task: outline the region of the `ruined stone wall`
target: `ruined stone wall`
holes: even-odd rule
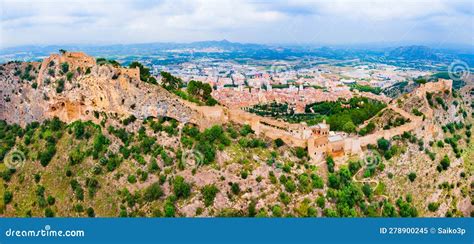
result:
[[[309,155],[313,160],[317,159],[321,159],[321,155],[333,154],[334,155],[340,155],[337,153],[358,154],[361,152],[361,148],[371,144],[376,144],[378,139],[383,138],[391,138],[394,136],[400,135],[407,131],[411,131],[424,126],[429,126],[426,128],[432,128],[428,125],[424,125],[422,119],[411,114],[399,108],[392,104],[386,109],[391,109],[403,116],[411,120],[409,123],[390,129],[377,131],[371,134],[361,137],[356,136],[333,142],[329,142],[328,135],[312,136],[308,139],[299,138],[298,133],[292,133],[296,131],[303,131],[302,125],[289,123],[268,118],[266,118],[237,109],[229,109],[225,108],[219,113],[227,116],[217,116],[221,120],[230,121],[241,124],[249,124],[257,134],[262,134],[272,139],[281,138],[287,144],[291,146],[307,147]],[[435,83],[428,83],[421,86],[415,93],[421,96],[425,96],[426,92],[435,92],[447,90],[451,90],[453,81],[440,79],[440,81]],[[389,101],[381,97],[377,97],[378,100]],[[433,130],[427,130],[427,133],[433,133]],[[211,113],[204,113],[204,117]]]
[[[185,105],[190,107],[193,110],[197,112],[194,116],[190,118],[190,122],[197,125],[202,130],[209,127],[213,125],[221,125],[227,123],[229,120],[228,111],[225,107],[217,106],[199,106],[193,103],[186,101],[182,101]]]
[[[79,68],[85,71],[86,68],[96,66],[96,61],[94,57],[89,56],[82,52],[67,52],[63,54],[52,54],[46,58],[42,60],[41,68],[39,72],[37,81],[39,85],[43,85],[43,78],[48,71],[51,67],[49,65],[52,60],[55,64],[55,67],[63,63],[69,63],[69,70],[74,71]]]
[[[401,135],[405,132],[414,130],[423,126],[427,126],[425,127],[428,128],[427,133],[433,133],[437,132],[433,128],[433,126],[427,125],[423,125],[425,124],[420,117],[413,116],[413,115],[395,106],[392,105],[387,108],[395,110],[394,111],[411,120],[410,123],[405,124],[388,130],[381,130],[365,136],[361,137],[351,140],[359,140],[358,144],[363,148],[369,144],[376,144],[378,139],[383,138],[389,139],[395,136]],[[451,91],[452,87],[452,80],[447,80],[441,79],[437,82],[431,82],[421,85],[414,93],[419,96],[424,98],[426,96],[426,92],[442,92],[446,90]]]
[[[239,109],[227,109],[228,111],[229,120],[239,124],[251,124],[252,119],[256,117],[252,114],[251,114]]]
[[[140,71],[138,67],[132,68],[126,68],[120,67],[120,74],[123,75],[127,76],[133,79],[140,80]]]
[[[70,66],[70,70],[80,67],[92,67],[90,75],[80,76],[76,80],[81,86],[74,86],[67,81],[65,91],[60,94],[56,94],[53,89],[48,95],[52,97],[49,101],[45,101],[39,89],[25,89],[23,94],[12,96],[12,103],[2,105],[5,111],[16,111],[0,118],[16,123],[26,123],[36,120],[42,120],[48,117],[57,116],[67,122],[79,119],[93,119],[92,110],[105,111],[125,116],[132,114],[139,118],[144,119],[150,116],[166,116],[176,119],[181,122],[188,122],[198,125],[202,130],[216,124],[223,124],[230,122],[241,124],[249,124],[257,134],[262,134],[272,139],[280,138],[289,146],[307,147],[312,160],[323,154],[332,152],[336,150],[356,154],[361,152],[361,147],[376,143],[379,138],[390,138],[396,135],[400,135],[404,132],[420,128],[423,124],[420,118],[416,117],[390,104],[390,108],[404,116],[408,116],[411,122],[401,126],[387,130],[382,130],[363,137],[346,138],[342,141],[328,142],[328,134],[307,136],[305,132],[310,128],[301,124],[293,124],[252,114],[239,109],[232,109],[221,106],[198,106],[182,99],[158,86],[141,82],[138,68],[130,69],[105,65],[97,66],[95,59],[82,53],[66,53],[62,55],[54,54],[43,60],[37,83],[44,81],[41,76],[46,73],[49,67],[49,62],[53,60],[57,67],[60,63],[67,62]],[[441,80],[436,83],[427,83],[416,90],[416,95],[425,96],[426,92],[432,92],[448,90],[452,89],[452,80]],[[22,104],[21,109],[13,108],[9,104]],[[50,88],[44,87],[46,93]]]
[[[377,95],[370,92],[358,92],[359,95],[365,97],[378,101],[386,103],[388,103],[392,100],[391,98],[386,96],[382,94],[383,95]]]
[[[424,84],[420,85],[420,87],[416,90],[415,94],[419,96],[425,96],[427,92],[431,92],[432,93],[437,92],[441,92],[446,90],[451,91],[452,89],[452,80],[440,79],[439,78],[438,82],[428,82]]]
[[[307,129],[305,125],[299,124],[293,124],[286,122],[263,117],[237,109],[228,109],[228,120],[240,124],[246,124],[250,125],[256,134],[260,134],[272,139],[280,138],[288,145],[295,147],[300,147],[307,148],[309,156],[313,161],[319,159],[324,155],[342,153],[343,155],[346,145],[346,141],[343,140],[334,142],[329,142],[328,138],[329,134],[321,135],[312,135],[307,138],[300,132],[304,132]],[[356,152],[360,151],[360,146],[356,147]],[[359,142],[355,142],[356,146]]]
[[[265,125],[260,123],[259,125],[258,123],[259,129],[258,127],[259,134],[262,134],[274,140],[278,138],[282,139],[286,144],[297,147],[301,147],[305,148],[307,145],[307,140],[302,139],[298,138],[287,132],[270,126]]]
[[[357,136],[355,137],[345,138],[344,141],[344,151],[349,154],[353,154],[356,155],[360,153],[362,151],[359,138]]]
[[[307,140],[299,137],[291,131],[295,131],[301,129],[299,124],[292,124],[282,121],[261,117],[257,115],[249,113],[239,109],[227,109],[228,120],[240,124],[247,124],[251,126],[252,130],[254,130],[256,134],[262,134],[269,138],[274,139],[280,138],[287,144],[292,146],[303,147],[305,148],[307,145]],[[279,128],[287,128],[287,130]]]
[[[360,146],[363,147],[367,146],[369,144],[376,144],[378,139],[383,138],[389,139],[390,138],[394,136],[400,135],[407,131],[410,131],[421,126],[421,121],[414,121],[416,122],[411,122],[397,127],[386,130],[382,130],[372,133],[372,134],[361,137],[358,139],[360,142]]]

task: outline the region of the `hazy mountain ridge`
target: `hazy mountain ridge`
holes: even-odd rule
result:
[[[442,57],[441,55],[430,48],[425,46],[404,46],[402,47],[398,47],[391,51],[390,52],[388,56],[395,58],[400,58],[408,60],[432,60],[437,61],[441,59]]]
[[[378,62],[394,62],[398,60],[412,61],[419,60],[431,62],[439,62],[447,64],[456,59],[461,59],[470,64],[474,64],[474,53],[468,51],[464,48],[457,49],[434,49],[427,46],[414,45],[410,46],[386,47],[338,47],[307,45],[296,45],[262,44],[231,42],[227,40],[219,41],[202,41],[187,43],[174,43],[170,42],[127,44],[103,45],[59,45],[37,46],[25,46],[0,49],[0,62],[4,62],[14,60],[33,61],[46,57],[60,49],[64,49],[72,51],[79,50],[86,52],[94,56],[102,57],[121,56],[166,56],[169,51],[174,50],[182,50],[184,54],[191,54],[192,50],[197,50],[213,57],[228,59],[239,58],[272,59],[285,59],[297,57],[318,57],[342,60],[358,58],[365,61]],[[210,54],[211,51],[206,49],[218,49],[224,51],[224,53],[214,53]]]

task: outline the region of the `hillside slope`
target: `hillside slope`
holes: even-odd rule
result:
[[[81,119],[98,122],[94,115],[103,111],[110,116],[115,116],[123,119],[131,115],[142,119],[152,116],[167,116],[183,121],[195,120],[200,117],[197,111],[193,110],[174,95],[159,86],[141,81],[138,67],[133,69],[124,68],[108,62],[97,64],[95,59],[82,53],[66,53],[60,55],[54,54],[47,58],[41,63],[28,63],[10,62],[0,66],[1,77],[0,88],[2,98],[0,106],[1,110],[0,119],[13,123],[24,125],[34,121],[42,121],[55,116],[66,122],[70,122]]]
[[[409,113],[411,120],[422,120],[421,126],[399,136],[378,140],[376,145],[369,145],[361,155],[346,155],[317,162],[310,162],[306,149],[289,147],[282,142],[255,135],[250,126],[227,123],[216,125],[203,117],[202,111],[158,86],[141,81],[138,70],[119,67],[111,61],[99,62],[81,53],[66,53],[48,58],[41,63],[24,63],[12,62],[0,66],[1,109],[0,122],[0,216],[60,216],[88,217],[98,216],[115,217],[232,216],[294,216],[298,217],[377,216],[393,217],[436,216],[471,216],[473,178],[472,173],[472,91],[450,91],[431,93],[414,92],[399,98],[391,107],[391,112],[375,119],[376,129],[381,131],[391,119]]]

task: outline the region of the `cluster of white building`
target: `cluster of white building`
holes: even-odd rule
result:
[[[175,65],[159,66],[153,66],[152,71],[156,74],[163,70],[181,78],[185,84],[191,80],[195,80],[210,84],[214,89],[212,94],[220,103],[233,108],[251,106],[256,104],[275,101],[294,105],[297,112],[303,110],[306,104],[323,101],[332,101],[342,98],[350,98],[353,94],[348,87],[352,84],[356,84],[383,88],[398,82],[424,75],[424,72],[412,70],[402,70],[394,66],[379,64],[368,64],[352,66],[341,66],[328,64],[314,65],[303,65],[304,68],[295,69],[297,63],[274,63],[267,61],[256,61],[252,64],[221,60],[216,60],[207,58]]]

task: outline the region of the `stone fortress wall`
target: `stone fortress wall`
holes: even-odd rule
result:
[[[132,79],[140,80],[140,72],[139,67],[132,68],[128,68],[120,67],[119,71],[120,73],[121,74],[130,77]]]
[[[87,67],[92,67],[96,66],[96,61],[94,57],[89,56],[82,52],[66,52],[62,54],[52,54],[48,57],[44,59],[41,64],[41,68],[39,72],[38,77],[39,85],[41,85],[44,80],[43,77],[50,67],[49,65],[52,60],[56,64],[69,63],[69,70],[74,70],[78,68],[78,67],[82,68]]]
[[[193,103],[179,99],[175,94],[168,94],[158,99],[143,99],[151,102],[144,103],[137,117],[157,116],[168,116],[182,122],[195,124],[202,130],[216,124],[223,124],[230,122],[241,124],[248,124],[259,135],[263,135],[272,139],[280,138],[287,144],[291,146],[307,148],[311,159],[318,160],[327,155],[358,154],[362,152],[361,148],[365,147],[369,144],[375,144],[377,140],[383,137],[388,138],[402,134],[406,131],[410,131],[425,125],[421,119],[395,106],[392,100],[387,109],[392,109],[403,116],[410,119],[410,123],[387,130],[381,130],[362,137],[356,136],[348,137],[343,133],[330,131],[329,125],[325,123],[309,126],[304,123],[294,124],[249,113],[239,109],[228,108],[223,106],[199,106]],[[438,92],[452,89],[452,80],[441,80],[435,83],[427,83],[420,86],[414,93],[418,96],[425,96],[426,92]],[[72,63],[72,68],[76,65],[94,65],[96,60],[89,58],[82,58],[83,53],[68,53],[60,58],[60,62]],[[119,68],[120,77],[130,77],[138,82],[140,78],[139,69]],[[386,97],[376,97],[377,100],[388,101]],[[128,83],[130,82],[119,78],[120,83]]]
[[[203,107],[195,106],[196,110],[201,111],[199,114],[206,117],[212,114],[214,123],[222,124],[230,121],[239,124],[249,124],[256,133],[274,139],[281,138],[287,145],[307,148],[309,155],[312,160],[319,160],[328,155],[338,156],[346,154],[358,154],[362,152],[362,148],[370,144],[376,144],[378,139],[383,138],[390,138],[418,128],[427,127],[427,133],[433,132],[432,125],[427,121],[423,121],[421,117],[417,117],[402,109],[397,107],[395,101],[391,101],[386,109],[391,109],[410,120],[410,122],[400,126],[386,130],[380,130],[368,135],[360,137],[356,136],[347,137],[344,133],[330,131],[329,125],[324,122],[313,126],[309,126],[304,123],[294,124],[249,113],[239,109],[231,109],[219,106],[213,107],[216,112],[212,113],[205,111],[210,107]],[[441,79],[437,82],[432,82],[421,85],[414,93],[417,96],[424,97],[428,91],[434,93],[452,89],[452,80],[445,80]]]
[[[60,65],[63,63],[68,63],[70,71],[74,71],[78,68],[85,72],[87,68],[92,68],[90,69],[95,70],[96,74],[101,67],[97,66],[96,59],[82,52],[65,52],[62,54],[52,54],[48,57],[44,59],[41,64],[41,68],[39,72],[38,81],[41,82],[43,81],[43,77],[50,67],[49,65],[52,60],[56,65]],[[117,76],[124,75],[132,79],[139,80],[140,76],[139,68],[116,67]]]
[[[423,97],[428,92],[434,93],[447,90],[451,91],[452,90],[453,80],[439,79],[438,82],[430,82],[420,85],[420,87],[416,89],[415,94],[420,97]]]
[[[287,145],[306,148],[312,160],[316,160],[325,155],[359,154],[362,148],[370,144],[375,144],[380,137],[389,138],[417,128],[430,126],[429,122],[424,121],[397,107],[393,100],[387,107],[410,119],[410,123],[387,130],[380,130],[362,137],[354,136],[350,137],[340,132],[331,132],[329,126],[325,123],[309,126],[304,123],[293,124],[252,114],[239,109],[234,109],[221,106],[199,106],[193,103],[183,100],[160,87],[140,82],[139,68],[131,69],[106,65],[97,65],[95,59],[81,52],[66,52],[61,55],[54,54],[43,60],[37,79],[39,85],[44,81],[43,76],[47,75],[50,61],[54,61],[56,65],[67,62],[70,70],[91,68],[91,75],[82,76],[78,81],[82,86],[71,93],[55,94],[55,98],[48,102],[44,101],[42,94],[33,89],[28,93],[23,95],[29,98],[23,112],[10,107],[18,116],[9,116],[1,118],[11,122],[23,124],[33,120],[41,120],[47,117],[57,116],[67,122],[80,119],[84,120],[93,119],[92,110],[98,110],[115,112],[119,114],[134,114],[137,118],[141,118],[165,116],[174,118],[181,122],[196,124],[202,130],[215,124],[223,124],[229,122],[240,124],[248,124],[258,134],[274,139],[281,138]],[[452,80],[441,80],[438,82],[421,85],[413,94],[421,97],[425,96],[426,92],[438,92],[452,89]]]

